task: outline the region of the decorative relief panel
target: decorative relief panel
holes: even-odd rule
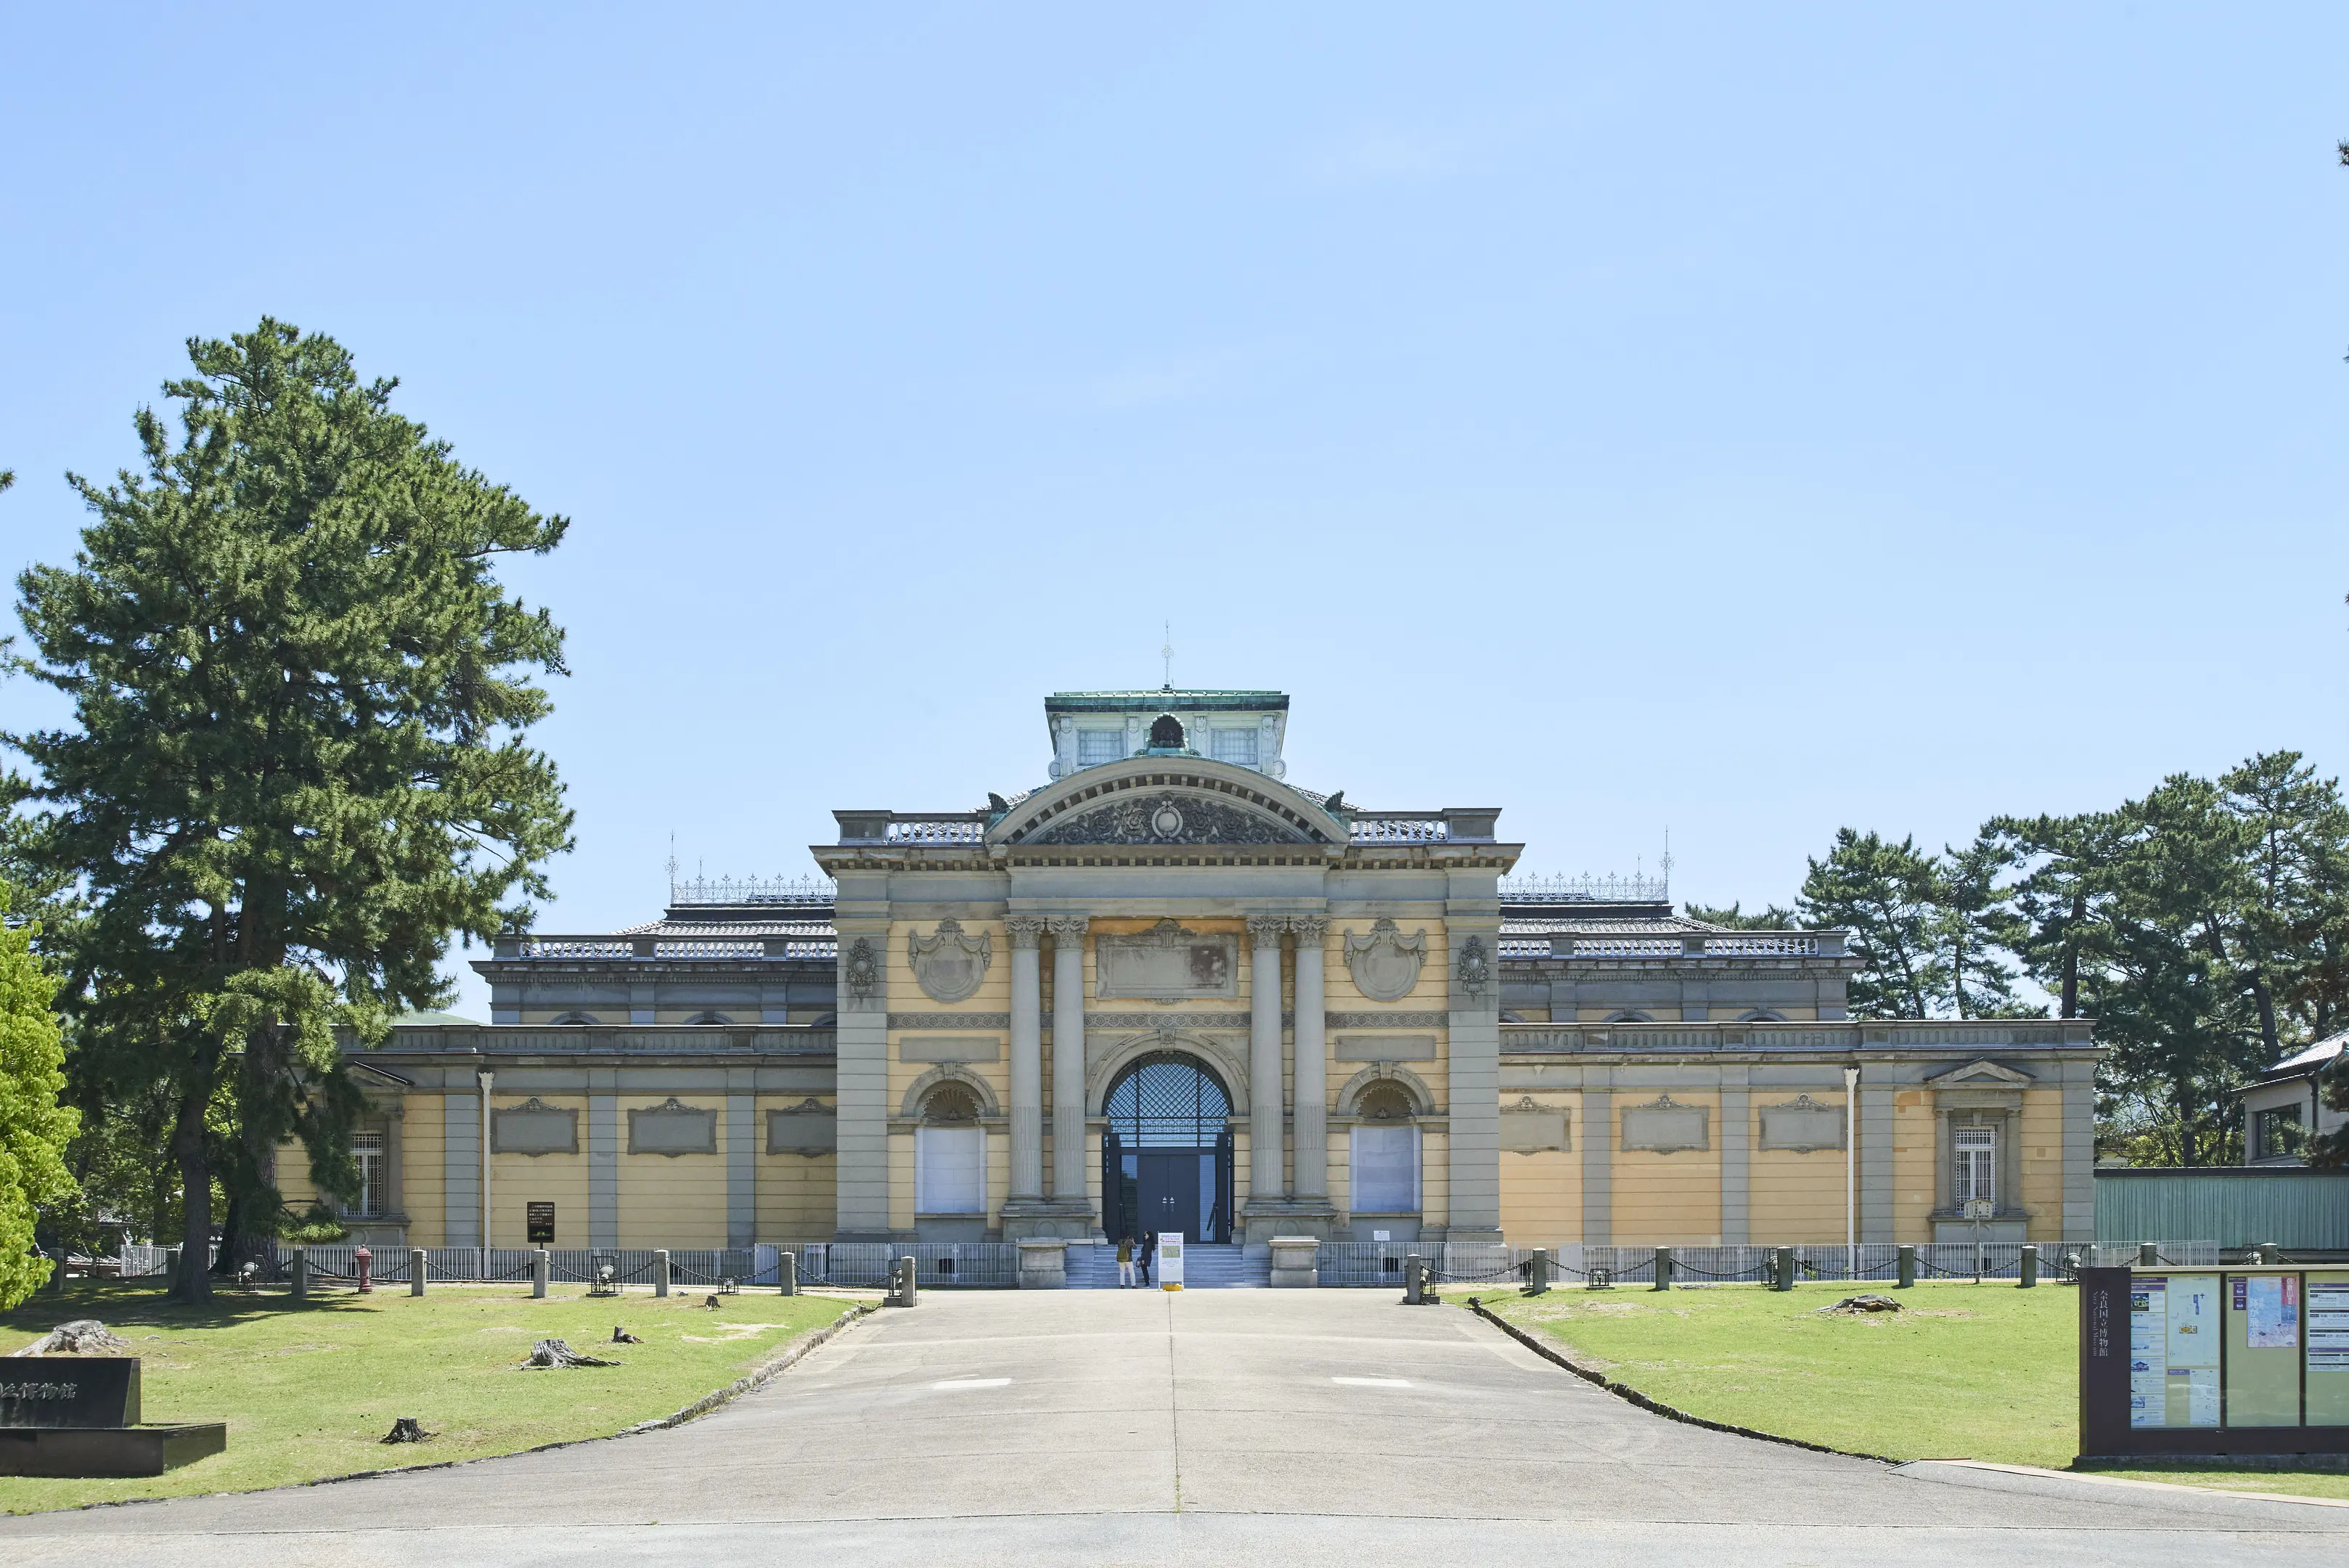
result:
[[[908,960],[918,985],[932,1000],[950,1003],[965,1000],[978,990],[991,962],[991,936],[983,932],[975,938],[965,933],[957,919],[941,919],[934,934],[928,938],[908,931]]]
[[[836,1152],[837,1144],[837,1118],[833,1109],[810,1097],[792,1108],[769,1110],[767,1116],[768,1131],[767,1152],[771,1154],[795,1153],[810,1157]]]
[[[1678,1104],[1666,1094],[1645,1105],[1625,1107],[1621,1113],[1621,1148],[1663,1153],[1709,1150],[1709,1110],[1705,1107]]]
[[[1522,1096],[1514,1105],[1503,1106],[1500,1120],[1500,1147],[1505,1152],[1526,1153],[1570,1150],[1568,1111],[1537,1104],[1529,1096]]]
[[[843,950],[841,961],[843,984],[848,1007],[853,1010],[868,1009],[876,1003],[882,994],[883,980],[880,954],[869,939],[858,936]]]
[[[1103,935],[1096,938],[1097,996],[1176,1001],[1206,997],[1237,997],[1237,936],[1193,932],[1166,918],[1147,932],[1131,935]]]
[[[1455,969],[1455,977],[1458,992],[1472,1001],[1481,1001],[1488,989],[1491,978],[1490,962],[1485,943],[1481,936],[1470,935],[1462,942]]]
[[[1807,1153],[1821,1150],[1844,1148],[1847,1115],[1842,1107],[1821,1104],[1804,1093],[1790,1102],[1760,1107],[1760,1149]]]
[[[659,1106],[629,1110],[629,1154],[656,1154],[671,1157],[716,1153],[716,1109],[684,1106],[673,1095]]]
[[[887,1018],[887,1028],[896,1031],[958,1030],[962,1031],[1009,1030],[1010,1015],[1007,1012],[931,1013],[927,1012],[891,1012]]]
[[[1249,1013],[1241,1010],[1212,1012],[1088,1012],[1084,1020],[1088,1033],[1124,1033],[1146,1031],[1215,1031],[1245,1033],[1252,1026]],[[1293,1015],[1284,1014],[1285,1021],[1293,1022]]]
[[[492,1110],[492,1151],[535,1157],[549,1154],[577,1154],[577,1111],[546,1106],[533,1096],[521,1106]]]
[[[1025,842],[1039,845],[1237,845],[1309,842],[1302,831],[1238,806],[1202,796],[1170,790],[1143,794],[1137,792],[1123,799],[1088,810],[1069,812],[1044,831]]]
[[[1345,961],[1358,990],[1375,1002],[1396,1002],[1412,992],[1417,986],[1427,952],[1426,932],[1423,928],[1406,939],[1392,919],[1382,917],[1376,920],[1368,935],[1345,935]]]

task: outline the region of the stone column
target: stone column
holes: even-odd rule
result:
[[[1055,941],[1052,1101],[1053,1164],[1051,1194],[1057,1202],[1083,1202],[1086,1199],[1084,1088],[1085,1085],[1083,960],[1086,916],[1058,917],[1050,922]]]
[[[1286,1196],[1284,1168],[1280,939],[1288,922],[1284,916],[1252,916],[1247,919],[1252,941],[1250,1093],[1251,1176],[1250,1204],[1276,1203]]]
[[[1324,960],[1328,921],[1320,916],[1292,917],[1289,925],[1296,937],[1294,1104],[1294,1193],[1300,1199],[1326,1199],[1328,1176]]]
[[[1047,922],[1040,917],[1013,915],[1006,920],[1011,951],[1010,1039],[1010,1118],[1011,1171],[1009,1198],[1014,1201],[1042,1199],[1041,1134],[1042,1128],[1040,939]]]

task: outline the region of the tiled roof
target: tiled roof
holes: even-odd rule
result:
[[[2320,1065],[2341,1056],[2345,1045],[2349,1045],[2349,1034],[2337,1034],[2312,1044],[2280,1062],[2267,1071],[2271,1075]]]
[[[832,919],[792,919],[711,921],[664,919],[620,929],[611,934],[616,937],[738,938],[780,937],[826,938],[835,935]]]

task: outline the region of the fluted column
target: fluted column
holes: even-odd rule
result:
[[[1292,917],[1288,923],[1296,938],[1294,1104],[1294,1192],[1299,1198],[1326,1198],[1328,1182],[1324,950],[1328,921],[1319,916]]]
[[[1250,1088],[1251,1092],[1251,1203],[1278,1200],[1286,1196],[1283,1155],[1283,1069],[1281,1038],[1280,938],[1288,924],[1285,916],[1251,916],[1247,921],[1252,941]]]
[[[1039,940],[1047,923],[1040,917],[1012,916],[1006,920],[1011,951],[1010,1075],[1011,1200],[1042,1199],[1040,989]]]
[[[1052,1089],[1053,1170],[1051,1197],[1065,1203],[1086,1199],[1083,944],[1089,919],[1082,915],[1055,918],[1050,923],[1055,940],[1054,1046]]]

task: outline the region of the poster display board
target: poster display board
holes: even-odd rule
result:
[[[2088,1269],[2080,1274],[2080,1452],[2090,1459],[2154,1454],[2349,1454],[2349,1270],[2242,1267],[2202,1270]]]
[[[1161,1288],[1165,1291],[1179,1291],[1184,1288],[1185,1237],[1181,1232],[1161,1232],[1158,1241],[1157,1265]]]

